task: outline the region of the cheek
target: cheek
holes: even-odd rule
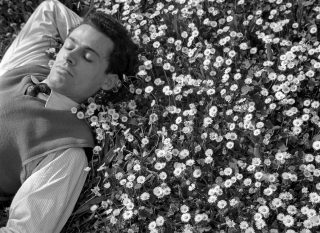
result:
[[[78,82],[78,85],[82,86],[85,85],[90,85],[90,81],[95,74],[94,75],[94,70],[91,70],[90,67],[88,67],[84,65],[81,65],[76,68],[75,69],[76,76],[74,81]]]
[[[103,73],[99,67],[93,64],[87,63],[82,63],[84,64],[79,64],[76,69],[77,69],[77,74],[81,75],[82,79],[89,81],[91,80],[91,82],[96,82],[97,80],[101,80]]]
[[[75,82],[75,85],[84,88],[82,89],[90,88],[96,85],[96,70],[92,69],[91,68],[91,67],[82,66],[81,68],[77,69],[76,70],[76,77],[71,81]]]

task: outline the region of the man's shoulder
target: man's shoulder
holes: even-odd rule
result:
[[[25,77],[29,76],[33,76],[37,78],[37,80],[42,81],[47,77],[50,71],[48,67],[46,67],[38,65],[24,65],[26,66],[22,66],[11,69],[7,71],[0,76],[0,90],[7,90],[11,88],[13,88],[18,85],[22,85],[22,83],[26,80]]]
[[[8,70],[1,75],[0,79],[3,79],[4,76],[24,75],[32,74],[47,75],[48,75],[50,71],[50,70],[48,66],[35,65],[33,64],[31,65],[25,65],[13,68],[9,70]]]

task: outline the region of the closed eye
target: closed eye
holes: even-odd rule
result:
[[[67,38],[70,40],[74,43],[80,46],[84,49],[86,50],[84,51],[91,53],[89,54],[93,56],[95,53],[95,57],[96,55],[99,59],[100,57],[99,53],[92,48],[88,46],[84,45],[80,45],[82,44],[76,39],[70,36],[70,37]]]
[[[89,62],[93,62],[93,57],[94,55],[89,52],[86,52],[84,55],[85,60],[87,60]]]
[[[78,46],[77,50],[80,50],[83,57],[87,62],[93,62],[97,56],[99,56],[95,51],[90,48],[86,46],[84,47],[80,46],[80,47]],[[64,48],[68,50],[72,50],[76,48],[77,44],[76,40],[71,37],[67,37],[64,44]]]

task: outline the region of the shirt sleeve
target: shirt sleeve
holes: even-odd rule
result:
[[[88,164],[84,150],[81,148],[72,148],[64,151],[58,155],[52,154],[46,157],[36,168],[31,175],[22,185],[15,196],[11,204],[9,211],[9,218],[6,227],[0,228],[0,233],[53,233],[59,233],[62,229],[71,214],[82,189],[88,173],[85,169]]]
[[[51,38],[59,36],[64,41],[70,30],[81,23],[82,18],[57,0],[46,0],[40,4],[30,17],[6,52],[0,64],[0,76],[7,71],[14,68],[28,64],[35,64],[48,67],[49,58],[45,53],[45,51],[57,43]]]

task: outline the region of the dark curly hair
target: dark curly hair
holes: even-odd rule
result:
[[[123,75],[129,76],[133,76],[135,75],[138,62],[138,46],[132,41],[131,37],[128,32],[120,22],[112,16],[105,13],[98,11],[94,11],[96,12],[91,12],[85,17],[83,21],[80,25],[85,24],[89,25],[93,27],[99,31],[104,34],[112,40],[114,44],[114,48],[110,56],[110,62],[106,73],[113,73],[118,75],[120,80],[123,81]]]

